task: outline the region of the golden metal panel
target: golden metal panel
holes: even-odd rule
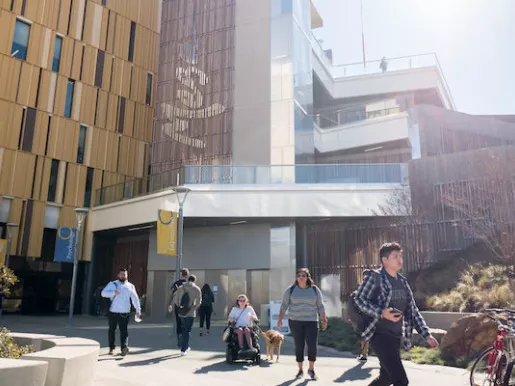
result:
[[[49,96],[49,91],[51,82],[50,81],[50,77],[51,73],[47,70],[43,70],[40,82],[40,87],[38,105],[37,107],[41,108],[45,110],[47,109]]]
[[[46,196],[42,198],[42,185],[43,177],[45,170],[45,158],[40,156],[37,159],[37,166],[35,167],[34,186],[33,198],[36,200],[46,200],[47,198]]]
[[[78,168],[77,179],[76,200],[76,206],[79,207],[83,207],[84,205],[84,196],[86,187],[87,167],[79,164]]]
[[[30,230],[30,235],[28,249],[28,256],[33,257],[40,257],[43,239],[44,221],[45,217],[46,203],[38,201],[33,201],[32,217],[29,219],[25,219],[25,221],[31,221]]]
[[[46,201],[48,197],[49,183],[51,171],[51,166],[52,160],[49,158],[44,158],[43,167],[43,171],[41,180],[39,180],[40,186],[40,194],[39,196],[41,200]]]
[[[108,27],[108,10],[106,9],[102,9],[102,19],[100,37],[100,49],[105,50],[106,44],[107,35]]]
[[[102,88],[106,90],[109,90],[112,80],[111,80],[113,64],[113,56],[110,54],[106,54],[105,57],[104,62],[104,66],[102,84]]]
[[[64,200],[64,205],[77,206],[76,194],[78,178],[78,166],[72,163],[68,163],[67,168],[66,179],[64,183],[64,189],[65,193]]]
[[[59,73],[69,78],[70,77],[70,73],[74,44],[74,40],[66,36],[65,36],[62,43],[60,63],[59,69]],[[52,58],[54,50],[55,39],[52,40],[50,53]]]
[[[13,175],[16,176],[13,180],[12,195],[16,197],[30,197],[31,192],[33,175],[34,175],[35,155],[29,153],[23,152],[18,152],[15,156],[15,160],[14,169],[10,170]]]
[[[122,71],[120,75],[121,75],[121,91],[120,95],[126,98],[129,98],[130,84],[130,80],[131,68],[132,64],[128,62],[124,61],[121,61],[121,67]]]
[[[74,46],[73,55],[73,63],[72,70],[70,76],[73,79],[80,79],[80,74],[82,59],[83,44],[76,42]]]
[[[128,163],[127,169],[127,173],[126,173],[128,176],[135,177],[136,171],[136,149],[137,141],[133,139],[130,139],[129,142]]]
[[[36,122],[34,134],[34,138],[32,150],[33,153],[41,155],[44,155],[45,146],[46,144],[46,140],[48,129],[48,114],[41,111],[37,111],[36,116]]]
[[[125,118],[124,135],[131,136],[133,136],[134,120],[135,102],[131,101],[132,100],[127,100],[126,107]]]
[[[15,15],[5,10],[0,10],[0,36],[2,36],[2,39],[0,39],[0,52],[7,55],[11,54],[12,43],[14,32],[14,27],[16,20]]]
[[[32,72],[30,81],[30,85],[28,97],[28,106],[33,107],[37,107],[35,106],[36,102],[36,98],[38,90],[39,74],[40,71],[39,68],[40,67],[32,66]]]
[[[22,226],[22,209],[23,203],[21,198],[15,198],[11,201],[10,205],[8,218],[8,222],[18,224],[21,226],[12,230],[12,239],[11,254],[18,254],[20,251],[18,247],[19,245],[18,240],[19,230]]]
[[[59,222],[59,226],[62,227],[77,227],[74,210],[76,208],[69,206],[64,206],[60,208]]]
[[[54,113],[60,116],[64,116],[64,111],[66,96],[68,79],[64,76],[58,75],[57,85],[55,94]]]
[[[44,29],[41,25],[37,24],[32,24],[30,28],[30,33],[28,45],[27,50],[27,57],[26,61],[31,64],[38,65],[41,63],[41,59],[43,46],[44,36]],[[32,18],[29,19],[33,20]]]
[[[118,167],[117,172],[121,174],[126,175],[128,174],[127,169],[128,164],[129,142],[129,137],[125,136],[121,136],[120,139],[119,153],[117,159],[117,165]]]
[[[68,19],[68,14],[69,16],[71,2],[69,1],[63,1],[61,2],[60,3],[60,14],[58,26],[58,32],[62,33],[63,35],[67,35]]]
[[[105,128],[106,122],[106,117],[107,113],[106,111],[107,107],[108,93],[102,90],[99,90],[98,98],[98,102],[96,104],[96,126],[103,128]]]
[[[113,94],[109,94],[108,100],[107,115],[106,128],[110,131],[115,131],[116,129],[116,121],[118,113],[118,96]]]
[[[13,172],[15,164],[15,156],[16,152],[12,150],[5,149],[3,153],[2,165],[2,169],[0,171],[0,194],[8,195],[12,195],[12,182]]]

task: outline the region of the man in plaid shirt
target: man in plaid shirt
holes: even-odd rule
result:
[[[371,319],[362,334],[362,339],[370,342],[380,362],[380,376],[372,382],[369,386],[405,386],[409,383],[401,360],[400,353],[401,342],[404,338],[405,349],[410,349],[412,332],[415,327],[433,349],[438,347],[438,342],[430,333],[426,324],[415,303],[411,289],[406,278],[398,273],[403,267],[402,247],[396,243],[385,243],[381,248],[379,253],[383,268],[377,271],[365,271],[364,280],[356,292],[354,300],[358,308]]]

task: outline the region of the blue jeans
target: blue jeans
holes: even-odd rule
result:
[[[194,317],[185,317],[180,319],[182,319],[182,342],[181,351],[184,352],[189,348],[189,341],[191,336],[191,332],[194,321]]]

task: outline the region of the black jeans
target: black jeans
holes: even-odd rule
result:
[[[108,314],[109,328],[108,332],[109,346],[110,350],[115,350],[115,332],[118,325],[120,330],[120,345],[122,349],[128,346],[128,325],[130,314],[128,313],[113,313],[109,311]]]
[[[308,361],[316,361],[318,337],[318,322],[314,321],[303,321],[289,320],[288,322],[294,339],[296,360],[298,362],[304,362],[304,349],[307,342],[308,354]]]
[[[213,312],[213,308],[212,307],[204,306],[200,306],[198,312],[199,310],[200,322],[200,328],[202,329],[204,326],[204,321],[206,322],[206,326],[207,330],[210,330],[211,320],[211,316]]]
[[[398,386],[407,386],[409,383],[405,370],[401,361],[400,351],[401,339],[387,334],[375,334],[372,338],[370,343],[376,354],[380,362],[380,376],[372,382],[369,386],[387,386],[391,385]]]
[[[194,317],[186,317],[182,318],[182,341],[181,350],[182,352],[186,351],[189,347],[189,343],[191,335],[191,332],[194,321]]]
[[[182,319],[179,315],[177,311],[177,308],[175,308],[176,329],[176,333],[178,341],[178,346],[180,347],[182,343]]]

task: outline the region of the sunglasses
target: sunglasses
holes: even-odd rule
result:
[[[238,299],[238,302],[244,302],[247,300],[243,299]]]
[[[303,274],[299,274],[298,273],[297,278],[307,278],[307,275]]]

